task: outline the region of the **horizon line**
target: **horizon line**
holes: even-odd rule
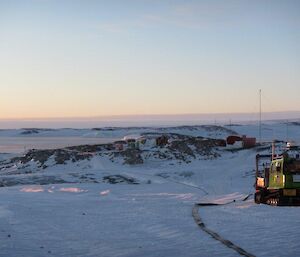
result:
[[[79,119],[77,120],[96,119],[105,119],[109,118],[113,119],[128,118],[145,118],[150,117],[154,118],[165,117],[167,116],[172,117],[177,117],[200,116],[208,116],[215,115],[219,116],[232,115],[236,116],[241,115],[250,115],[259,114],[259,112],[230,112],[226,113],[218,112],[215,112],[211,113],[190,113],[168,114],[131,114],[109,115],[86,116],[79,116],[51,117],[30,117],[20,118],[16,117],[8,118],[0,118],[0,121],[26,121],[30,120],[37,121],[47,120],[49,121],[54,120],[74,120]],[[290,110],[292,111],[273,111],[263,112],[263,114],[292,114],[299,113],[300,116],[300,111],[294,110]]]

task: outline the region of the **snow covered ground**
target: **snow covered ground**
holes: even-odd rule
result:
[[[192,216],[192,208],[196,202],[209,202],[224,203],[237,200],[229,205],[201,207],[199,213],[207,227],[256,256],[297,256],[300,249],[298,239],[300,235],[299,207],[274,207],[254,204],[252,195],[247,201],[242,201],[247,195],[253,192],[255,156],[261,149],[257,148],[235,151],[218,148],[219,157],[213,158],[194,158],[186,162],[174,159],[159,159],[152,157],[144,160],[144,164],[124,165],[121,158],[95,154],[90,158],[55,166],[53,156],[47,160],[45,169],[39,168],[34,160],[25,165],[15,164],[7,166],[7,161],[15,154],[0,154],[1,168],[0,178],[3,186],[0,190],[0,256],[73,256],[218,256],[240,256],[237,252],[228,248],[199,229]],[[59,133],[62,139],[69,136],[81,138],[92,133],[100,138],[121,138],[125,135],[154,131],[149,128],[123,129],[109,130],[62,130],[46,131],[25,135],[33,140],[39,136],[57,137]],[[284,140],[288,137],[297,142],[300,138],[300,126],[293,124],[270,123],[264,125],[263,138],[266,142],[273,139]],[[165,128],[162,131],[215,138],[225,138],[230,132],[225,130],[197,127]],[[230,126],[236,133],[257,136],[257,125]],[[0,131],[0,137],[19,137],[21,130],[7,131]]]

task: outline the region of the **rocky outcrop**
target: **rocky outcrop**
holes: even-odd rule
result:
[[[141,155],[142,151],[135,149],[127,149],[121,152],[120,152],[122,157],[124,158],[124,164],[134,165],[138,164],[142,164],[144,162],[142,157]]]
[[[128,148],[121,150],[116,149],[113,144],[89,145],[84,145],[68,147],[60,149],[36,150],[29,150],[24,156],[12,158],[12,159],[2,164],[0,162],[0,169],[7,170],[9,166],[16,165],[20,169],[27,167],[26,172],[33,172],[37,169],[45,169],[49,166],[58,165],[64,165],[70,162],[79,162],[85,160],[90,160],[93,156],[104,157],[108,157],[113,162],[117,161],[127,165],[135,165],[142,164],[146,161],[157,160],[165,161],[172,160],[177,160],[180,162],[190,162],[194,159],[200,158],[211,159],[219,157],[218,147],[222,145],[223,141],[219,139],[215,139],[191,136],[172,133],[168,133],[167,135],[170,140],[170,142],[163,146],[159,147],[155,146],[146,149]],[[31,166],[31,164],[35,164],[35,166]],[[32,171],[30,167],[34,167]]]

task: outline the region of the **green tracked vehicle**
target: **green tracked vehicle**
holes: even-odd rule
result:
[[[255,186],[256,190],[254,198],[256,204],[263,203],[271,205],[300,205],[300,159],[299,152],[284,151],[281,155],[264,155],[256,154],[256,177]],[[262,160],[267,160],[265,161],[262,164]]]

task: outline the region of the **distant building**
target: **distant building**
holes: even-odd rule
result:
[[[246,137],[244,134],[242,137],[242,144],[243,148],[250,148],[255,147],[256,143],[256,138],[252,137]]]
[[[123,140],[118,140],[120,141],[115,141],[114,144],[114,148],[119,151],[123,151],[125,147],[127,144],[127,142]]]
[[[233,148],[250,148],[255,146],[256,144],[256,138],[254,137],[247,137],[246,135],[240,136],[232,135],[227,137],[226,142],[228,146],[233,146]]]

